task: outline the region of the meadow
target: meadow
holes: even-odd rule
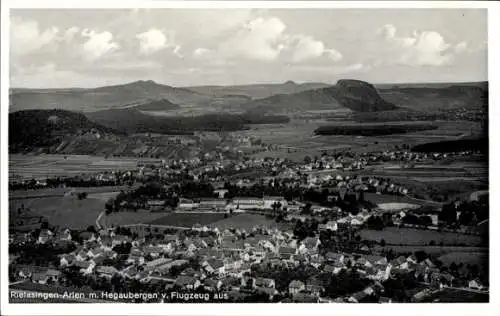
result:
[[[472,303],[486,303],[490,301],[489,297],[489,293],[483,293],[468,291],[447,288],[440,291],[424,299],[422,303],[430,302],[449,303],[465,303],[463,302]]]
[[[483,267],[485,262],[487,262],[488,258],[488,252],[450,252],[439,257],[438,259],[443,262],[443,264],[448,266],[453,263],[457,264],[462,263],[465,265],[478,265],[479,267]]]
[[[406,144],[413,146],[435,141],[454,140],[462,137],[476,135],[482,131],[479,123],[468,121],[422,121],[411,124],[434,124],[438,125],[437,129],[382,136],[323,135],[314,135],[316,128],[333,123],[322,119],[296,118],[285,124],[272,124],[252,125],[249,130],[235,132],[234,135],[247,136],[253,136],[262,140],[264,144],[275,146],[279,149],[256,154],[256,157],[278,157],[301,161],[306,155],[313,157],[325,151],[330,153],[348,150],[355,152],[363,152],[392,150],[398,145]],[[353,121],[343,121],[338,124],[356,124],[363,126]]]
[[[258,226],[269,228],[276,228],[287,229],[288,227],[280,223],[276,223],[273,219],[266,218],[265,216],[256,214],[242,213],[244,214],[234,215],[225,219],[215,222],[210,225],[212,227],[216,227],[220,229],[228,229],[233,228],[238,229],[251,230],[253,227]]]
[[[111,157],[83,155],[31,155],[9,154],[9,180],[51,177],[63,177],[104,172],[135,169],[139,161],[158,161],[158,159],[146,158],[122,157]]]
[[[218,221],[224,219],[224,214],[220,213],[171,213],[167,215],[164,214],[160,217],[151,221],[147,222],[147,224],[156,225],[165,225],[172,226],[185,227],[189,228],[196,224],[203,225],[207,225]]]
[[[453,253],[453,254],[466,253],[479,253],[484,254],[488,252],[488,248],[484,247],[475,247],[453,246],[443,246],[409,245],[387,245],[384,247],[377,245],[374,248],[375,251],[386,251],[391,250],[396,253],[413,253],[417,251],[423,251],[430,255],[433,255],[437,257],[442,256]]]
[[[75,197],[67,196],[69,197],[53,197],[15,200],[10,200],[10,208],[11,212],[24,205],[25,208],[29,208],[34,215],[47,217],[50,225],[58,226],[62,228],[69,227],[67,228],[84,229],[91,225],[95,226],[97,217],[104,210],[105,200],[97,198],[88,198],[83,200],[79,200]],[[107,226],[114,225],[121,225],[148,222],[164,216],[164,213],[139,212],[126,212],[112,213],[104,219]]]
[[[380,204],[395,203],[403,203],[413,205],[418,205],[425,206],[429,205],[434,206],[441,206],[441,204],[437,202],[428,201],[424,200],[416,199],[409,196],[402,196],[382,194],[370,193],[365,193],[364,198],[365,200],[378,205]]]
[[[437,245],[443,244],[444,245],[467,246],[478,246],[482,244],[481,237],[473,235],[468,235],[456,233],[414,229],[407,228],[387,227],[382,231],[365,229],[360,231],[360,235],[362,239],[380,242],[383,238],[387,244],[400,245],[422,246],[429,245],[432,241]]]

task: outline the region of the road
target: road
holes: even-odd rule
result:
[[[489,291],[483,291],[475,289],[468,288],[462,287],[452,287],[444,286],[443,289],[449,289],[462,291],[474,293],[481,294],[489,295]]]

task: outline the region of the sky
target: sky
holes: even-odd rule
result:
[[[286,81],[335,83],[338,79],[352,78],[378,83],[452,82],[487,81],[487,13],[486,9],[247,9],[25,9],[10,10],[10,87],[42,88],[93,87],[126,83],[138,80],[153,80],[159,83],[175,86],[216,85],[233,85],[259,83],[280,83]]]

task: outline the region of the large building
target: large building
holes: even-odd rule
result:
[[[237,197],[233,199],[232,204],[233,205],[235,209],[243,210],[258,209],[263,209],[265,204],[264,200],[263,198],[253,197]]]

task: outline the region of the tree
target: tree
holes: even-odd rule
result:
[[[114,201],[112,198],[108,200],[105,205],[106,214],[108,214],[108,215],[114,211]]]
[[[41,227],[42,231],[44,229],[48,229],[49,227],[49,223],[47,221],[43,221],[45,222],[42,222]]]
[[[77,194],[77,198],[80,200],[83,200],[87,198],[88,195],[87,192],[80,192]]]
[[[362,191],[364,190],[360,191],[358,201],[360,202],[364,202],[365,198],[364,197],[364,191]]]
[[[381,217],[377,216],[370,216],[366,222],[366,226],[370,229],[379,230],[383,230],[384,226],[384,223]]]
[[[442,207],[442,211],[439,214],[439,220],[443,221],[449,225],[455,223],[457,220],[457,211],[455,207],[454,203],[450,203],[445,205]]]

